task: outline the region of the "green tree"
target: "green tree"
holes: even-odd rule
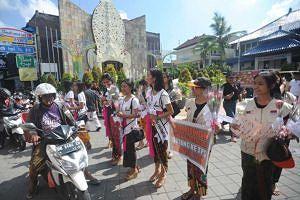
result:
[[[214,51],[218,51],[219,49],[219,45],[216,41],[214,36],[202,36],[201,40],[200,41],[196,46],[194,49],[194,53],[199,53],[202,63],[203,67],[206,67],[206,62],[208,55],[210,60],[209,63],[211,63],[211,52]]]
[[[43,74],[40,78],[40,83],[47,83],[48,75],[49,74]]]
[[[96,66],[94,66],[92,70],[92,73],[94,81],[97,81],[99,83],[102,76],[102,73],[100,68]]]
[[[109,73],[114,80],[116,83],[117,81],[117,77],[118,79],[117,74],[117,73],[114,66],[109,66],[111,65],[107,66],[104,70],[104,73]]]
[[[187,68],[183,68],[185,69],[182,69],[179,75],[179,79],[178,81],[182,83],[187,83],[191,81],[192,79],[192,77],[190,72]]]
[[[210,66],[206,68],[199,72],[199,77],[204,77],[209,78],[214,85],[220,85],[224,84],[226,79],[225,80],[225,76],[222,71],[217,68],[214,66]]]
[[[93,75],[91,71],[86,71],[83,75],[82,82],[83,82],[87,84],[92,84],[94,80],[93,77]]]
[[[126,80],[126,78],[127,78],[123,69],[121,67],[121,69],[117,71],[117,78],[118,76],[117,80],[117,84],[120,89],[121,86],[122,81]]]
[[[72,81],[73,79],[73,77],[71,73],[69,73],[65,72],[64,74],[63,72],[62,81]]]
[[[52,85],[56,88],[58,84],[58,83],[54,75],[52,74],[48,74],[47,79],[47,83],[51,84]]]
[[[77,73],[75,71],[72,79],[73,82],[77,82],[81,80],[80,79]]]

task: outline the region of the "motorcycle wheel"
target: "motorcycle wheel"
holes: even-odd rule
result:
[[[81,191],[76,188],[71,182],[67,182],[69,183],[65,183],[64,185],[66,189],[65,191],[65,195],[64,200],[91,200],[91,198],[88,190],[84,191]]]
[[[17,135],[17,142],[18,140],[19,149],[20,151],[24,151],[26,149],[26,145],[25,136],[23,135]]]

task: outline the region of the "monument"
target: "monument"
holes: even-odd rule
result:
[[[64,71],[72,73],[78,73],[80,77],[85,70],[97,66],[104,70],[106,66],[113,65],[118,71],[121,67],[127,76],[132,79],[138,79],[147,73],[147,55],[146,32],[146,20],[144,16],[129,20],[121,18],[117,10],[113,4],[112,0],[101,0],[94,10],[92,16],[68,0],[59,0],[59,8],[61,36],[60,46],[62,47],[63,51]]]

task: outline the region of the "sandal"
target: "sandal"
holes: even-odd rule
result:
[[[187,200],[191,199],[194,195],[194,192],[190,190],[191,191],[189,191],[185,193],[181,196],[181,200]]]
[[[121,160],[121,158],[115,158],[117,159],[113,159],[112,164],[112,166],[116,166],[120,164]]]
[[[155,185],[156,188],[161,188],[165,183],[166,175],[161,175],[163,176],[160,176]]]
[[[278,186],[275,182],[275,184],[273,184],[272,189],[274,197],[275,196],[279,196],[280,194],[280,189],[279,191]]]
[[[156,181],[159,177],[160,172],[156,172],[150,177],[149,181],[152,182]]]
[[[126,182],[127,181],[137,178],[139,172],[138,172],[136,169],[133,173],[129,174],[125,177]]]

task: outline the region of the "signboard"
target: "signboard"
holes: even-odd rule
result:
[[[37,65],[35,65],[35,60],[33,56],[23,55],[18,55],[17,54],[16,59],[17,68],[33,68]]]
[[[38,80],[37,73],[37,72],[36,68],[19,68],[19,75],[20,81],[34,81]]]
[[[248,87],[254,86],[253,85],[254,81],[254,77],[260,72],[256,70],[252,70],[254,71],[248,71],[234,72],[234,74],[239,80],[241,84],[241,86]]]
[[[30,33],[25,31],[12,28],[0,28],[0,35],[5,35],[11,37],[25,37],[29,38],[31,37],[32,39],[33,35],[33,34]]]
[[[31,54],[35,53],[35,48],[32,46],[26,46],[10,45],[4,45],[0,44],[0,52],[8,53],[12,53],[27,54]]]
[[[174,152],[178,153],[185,158],[186,158],[203,171],[205,172],[207,167],[210,153],[213,143],[214,137],[213,133],[209,130],[202,127],[198,124],[192,123],[187,121],[179,120],[174,120],[175,127],[170,135],[170,140],[171,148]]]

